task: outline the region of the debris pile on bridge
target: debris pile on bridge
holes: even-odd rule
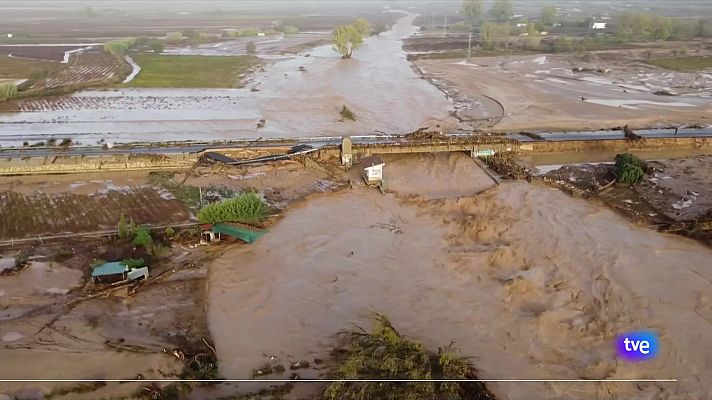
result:
[[[411,140],[419,140],[434,139],[443,137],[443,133],[439,131],[430,131],[425,128],[421,128],[411,132],[404,135],[404,138]]]
[[[515,156],[509,153],[495,153],[494,155],[485,157],[483,159],[487,165],[504,179],[531,179],[531,173],[524,167],[518,164],[517,164]]]

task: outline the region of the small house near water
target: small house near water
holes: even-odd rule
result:
[[[128,280],[133,281],[141,278],[148,279],[149,275],[148,267],[130,268],[122,261],[117,261],[115,262],[108,262],[94,267],[91,276],[92,283],[113,283]]]
[[[118,261],[116,262],[108,262],[95,267],[93,270],[91,275],[92,283],[112,283],[122,281],[126,279],[128,270],[127,266]]]
[[[363,177],[366,183],[370,185],[374,184],[377,185],[381,183],[383,179],[383,167],[385,164],[381,156],[379,155],[374,155],[361,159],[359,163],[363,169]]]

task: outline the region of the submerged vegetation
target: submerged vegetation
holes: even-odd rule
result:
[[[355,121],[356,118],[354,113],[345,105],[343,105],[341,110],[340,111],[340,115],[343,120],[348,120]]]
[[[202,223],[216,223],[227,222],[256,223],[265,219],[269,214],[269,209],[266,203],[254,192],[242,193],[237,197],[225,200],[207,205],[200,210],[197,215],[198,220]]]
[[[481,400],[494,398],[483,384],[476,382],[441,382],[424,381],[431,379],[476,379],[475,370],[467,358],[461,356],[452,344],[433,353],[429,352],[422,343],[405,338],[396,330],[385,316],[378,314],[372,314],[373,326],[370,333],[361,328],[341,333],[341,345],[333,352],[334,358],[329,370],[330,379],[391,379],[414,380],[413,382],[335,382],[328,386],[316,399],[323,400],[417,400],[423,399],[472,400]]]
[[[4,101],[13,97],[17,95],[17,86],[12,82],[0,82],[0,101]]]
[[[636,184],[643,180],[647,167],[644,161],[634,155],[627,153],[617,154],[615,158],[615,164],[617,179],[618,182],[630,184]]]

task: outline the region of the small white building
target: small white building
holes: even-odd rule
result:
[[[361,159],[360,162],[364,172],[363,177],[367,184],[379,184],[383,179],[383,167],[385,164],[381,156],[379,155],[374,155]]]
[[[594,22],[592,28],[592,29],[596,30],[601,29],[606,29],[607,23],[605,22]]]

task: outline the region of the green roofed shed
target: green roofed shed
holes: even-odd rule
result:
[[[254,243],[258,239],[266,234],[266,231],[262,230],[257,230],[251,227],[239,225],[234,223],[220,223],[214,225],[212,229],[213,233],[227,234],[248,243]]]
[[[126,274],[128,270],[127,266],[118,261],[116,262],[108,262],[98,266],[94,268],[91,275],[92,277],[92,282],[97,282],[106,283],[115,282],[126,279]]]

